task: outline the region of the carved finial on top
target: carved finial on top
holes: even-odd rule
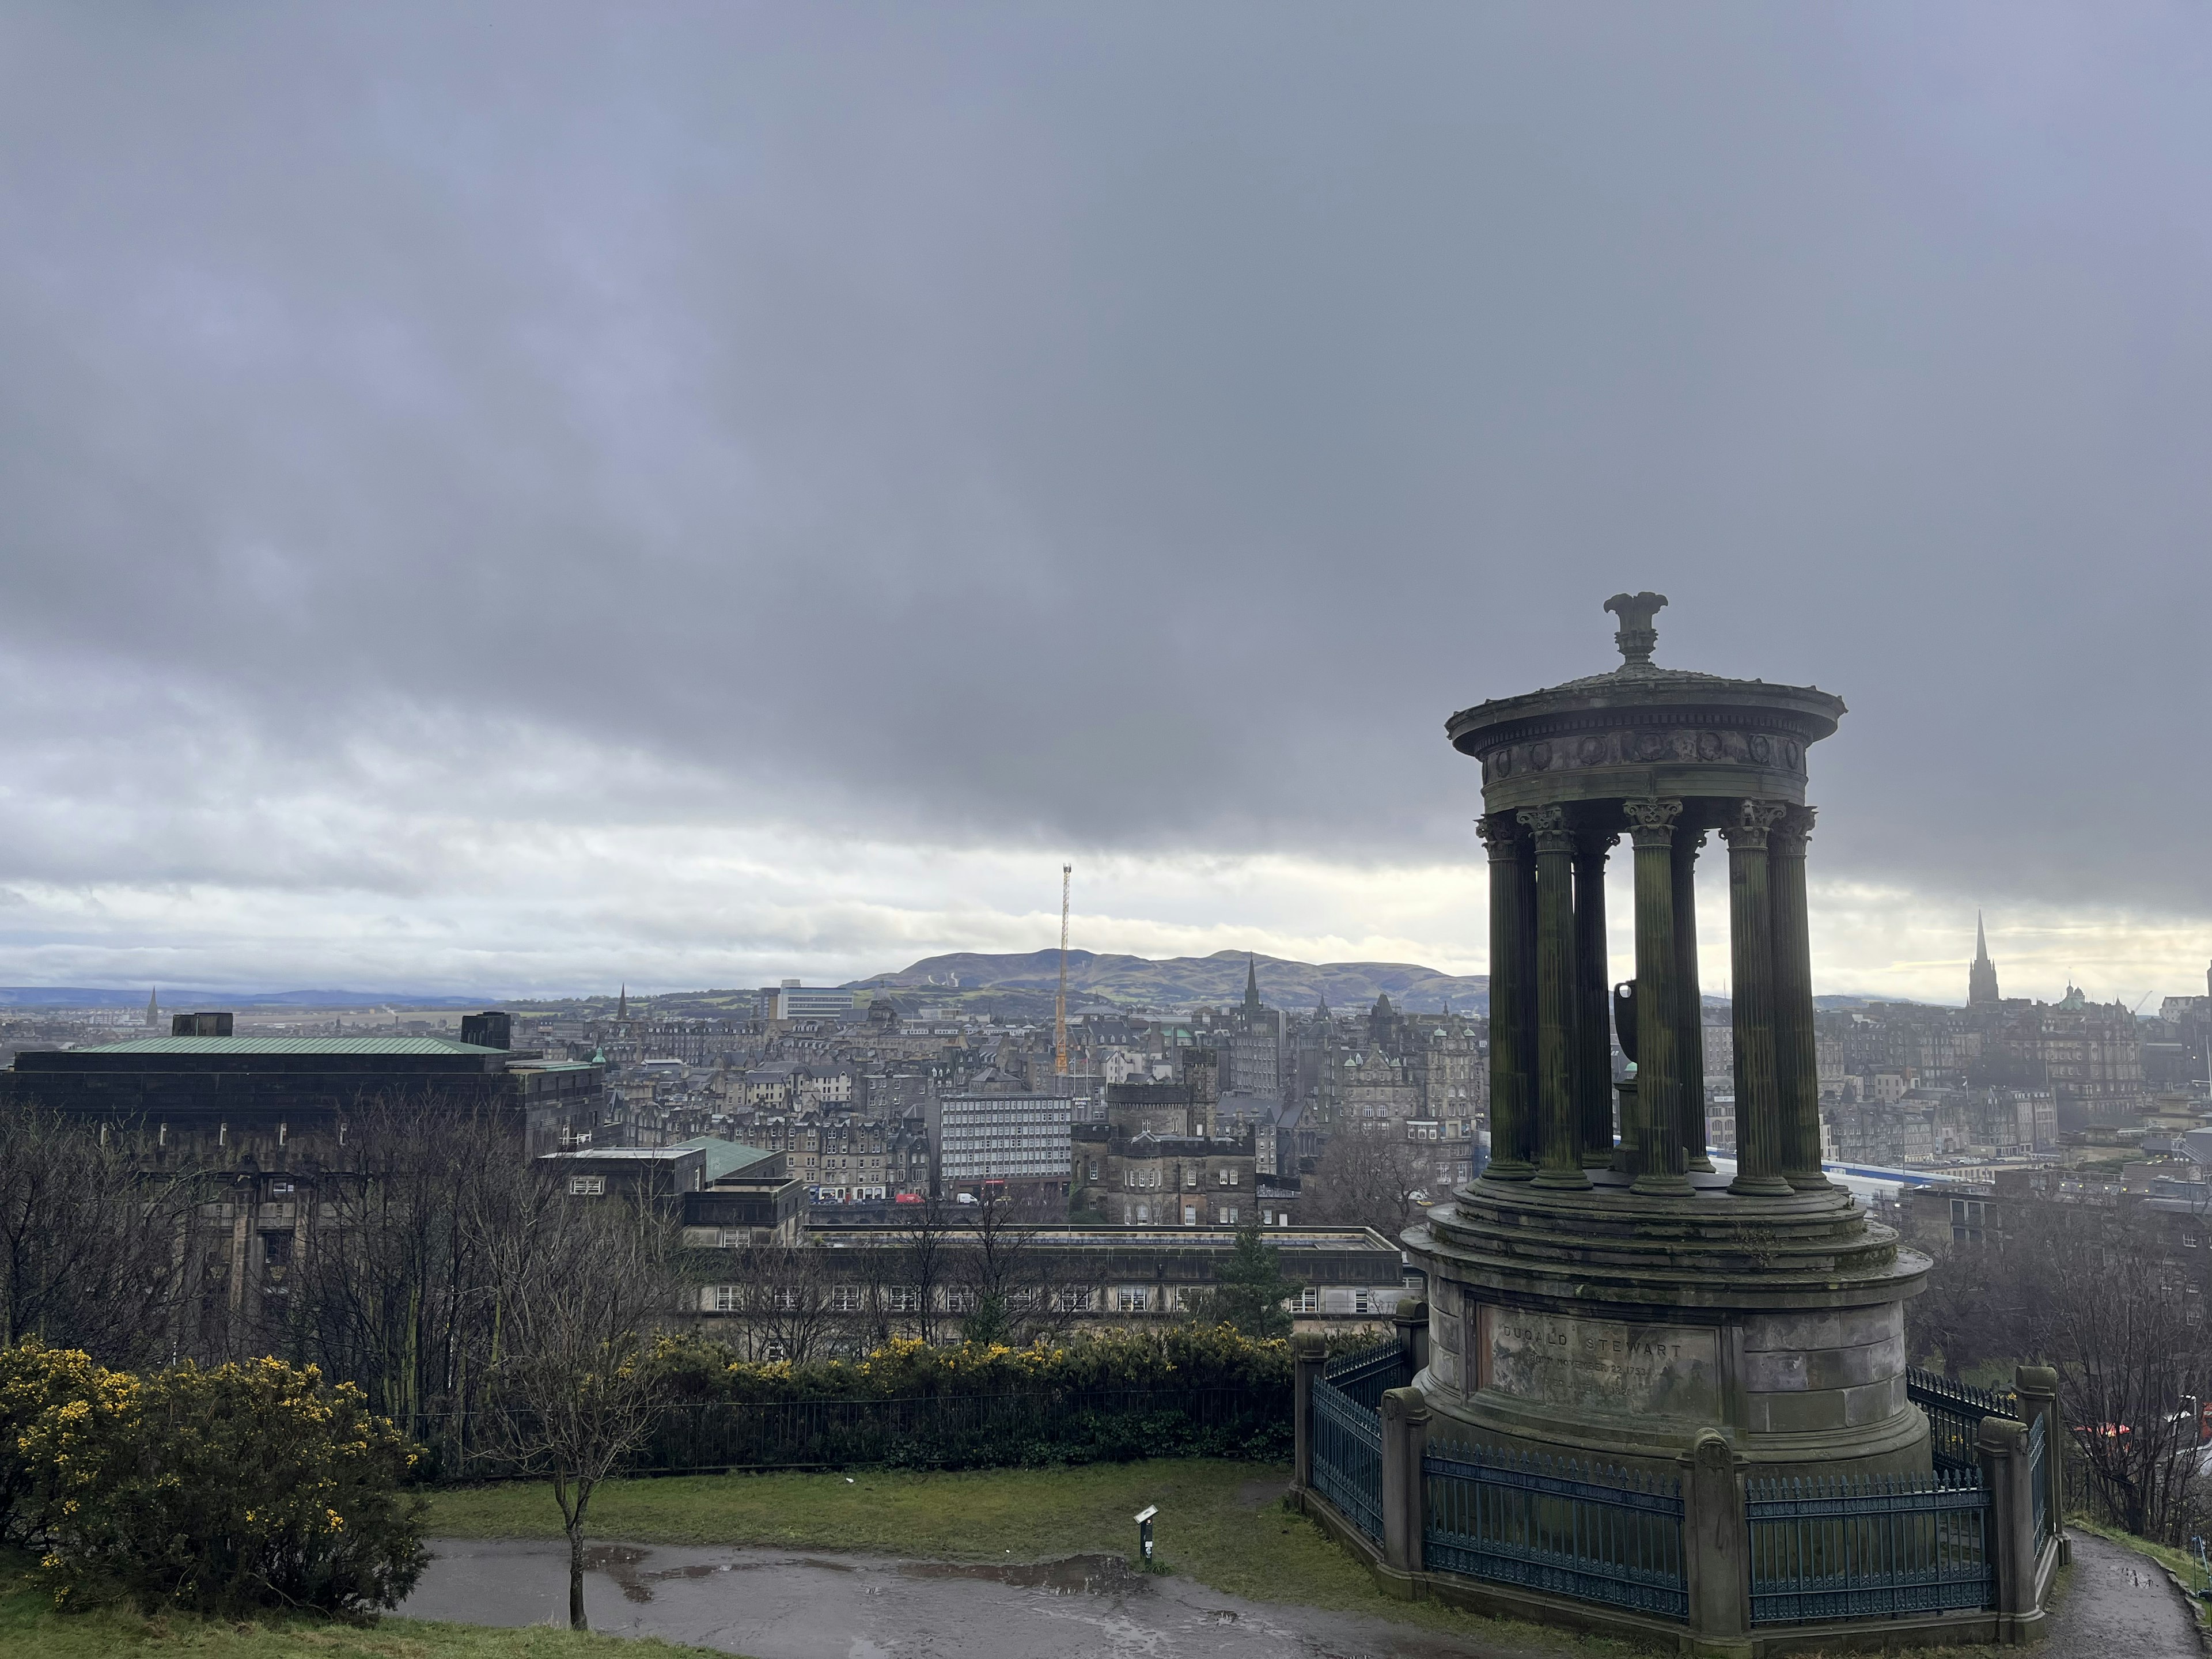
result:
[[[1605,602],[1604,609],[1619,616],[1620,625],[1614,640],[1623,656],[1625,668],[1650,667],[1657,635],[1652,621],[1657,611],[1668,604],[1666,596],[1646,590],[1635,594],[1618,593]]]

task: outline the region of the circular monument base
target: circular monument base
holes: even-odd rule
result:
[[[1930,1467],[1927,1421],[1906,1397],[1903,1303],[1922,1288],[1930,1264],[1834,1187],[1771,1197],[1729,1194],[1722,1178],[1698,1175],[1694,1196],[1640,1196],[1609,1171],[1591,1171],[1592,1189],[1569,1192],[1485,1178],[1462,1188],[1403,1238],[1430,1283],[1429,1364],[1418,1381],[1436,1414],[1431,1439],[1462,1439],[1649,1468],[1669,1468],[1702,1430],[1718,1429],[1761,1476],[1924,1472]]]

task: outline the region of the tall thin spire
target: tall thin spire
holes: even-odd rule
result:
[[[1995,1005],[2002,1000],[1995,966],[1988,954],[1984,921],[1981,913],[1977,911],[1977,953],[1970,969],[1969,984],[1969,1006]]]
[[[149,988],[149,996],[145,1016],[145,1024],[149,1027],[155,1027],[159,1022],[158,994],[157,988]]]
[[[1248,1015],[1257,1014],[1261,1006],[1256,980],[1256,958],[1248,954],[1248,981],[1243,1000],[1243,1009]]]
[[[627,1021],[627,1006],[626,981],[622,984],[618,997],[617,1019],[618,1023]]]

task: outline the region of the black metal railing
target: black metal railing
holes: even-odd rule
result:
[[[1679,1480],[1604,1465],[1445,1441],[1431,1446],[1425,1456],[1425,1567],[1679,1619],[1687,1617],[1687,1589],[1683,1555],[1683,1504]]]
[[[1382,1448],[1381,1395],[1410,1380],[1402,1346],[1394,1339],[1336,1358],[1327,1364],[1312,1389],[1312,1482],[1316,1490],[1369,1539],[1380,1542],[1383,1534],[1381,1504]]]
[[[1984,1416],[2016,1417],[2020,1409],[2016,1393],[1984,1390],[1923,1370],[1906,1370],[1907,1399],[1923,1410],[1930,1424],[1932,1459],[1939,1468],[1960,1470],[1978,1468],[1975,1449],[1978,1425]]]
[[[1995,1577],[1990,1536],[1990,1502],[1978,1470],[1939,1470],[1931,1474],[1826,1480],[1771,1480],[1750,1482],[1747,1508],[1751,1550],[1751,1613],[1753,1624],[1813,1623],[1986,1607],[1994,1604]]]
[[[1333,1358],[1324,1367],[1322,1381],[1368,1410],[1378,1410],[1382,1392],[1408,1384],[1412,1373],[1402,1346],[1394,1338]]]

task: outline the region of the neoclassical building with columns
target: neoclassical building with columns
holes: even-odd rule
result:
[[[1904,1302],[1921,1290],[1929,1264],[1823,1177],[1807,907],[1808,754],[1846,712],[1841,699],[1819,690],[1656,666],[1657,593],[1609,599],[1623,663],[1613,671],[1461,710],[1446,726],[1453,747],[1480,763],[1490,883],[1492,1149],[1488,1167],[1404,1237],[1431,1285],[1427,1364],[1417,1382],[1439,1422],[1489,1442],[1634,1466],[1670,1467],[1703,1433],[1717,1430],[1758,1474],[1923,1472],[1931,1466],[1928,1421],[1906,1395]],[[1717,1169],[1705,1142],[1695,873],[1699,855],[1725,851],[1738,1150],[1733,1169]],[[1605,873],[1616,852],[1633,863],[1633,976],[1608,960]],[[1634,1074],[1614,1085],[1610,1038],[1616,1029]]]

